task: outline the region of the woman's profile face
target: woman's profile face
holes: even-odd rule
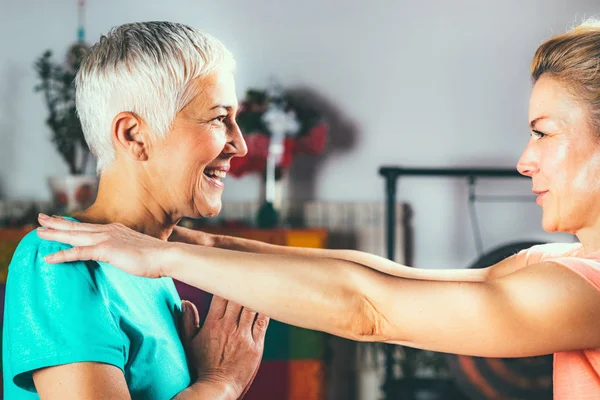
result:
[[[195,83],[199,90],[195,98],[177,114],[172,129],[166,139],[158,143],[155,150],[155,170],[158,174],[151,179],[160,179],[161,197],[168,199],[162,202],[171,209],[166,212],[194,218],[217,216],[221,208],[221,197],[224,187],[223,179],[229,169],[231,158],[246,155],[247,147],[235,119],[238,106],[233,73],[228,70],[218,70],[206,76],[198,78]]]
[[[547,232],[558,231],[575,233],[582,229],[594,227],[600,220],[600,136],[593,132],[589,122],[589,116],[584,103],[576,100],[566,84],[543,74],[534,86],[530,100],[529,115],[531,138],[517,165],[518,172],[532,178],[532,189],[538,195],[537,202],[543,209],[543,227]]]

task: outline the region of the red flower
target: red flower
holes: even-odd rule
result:
[[[266,169],[266,165],[267,163],[266,158],[251,158],[249,164],[248,172],[256,172],[261,173]]]
[[[248,156],[251,158],[266,158],[268,154],[268,151],[270,139],[267,135],[257,132],[253,132],[244,136],[248,149]]]
[[[79,205],[86,206],[92,202],[94,193],[93,192],[93,187],[89,184],[84,184],[76,190],[76,192],[75,196],[76,200]]]
[[[231,160],[230,174],[236,177],[240,177],[247,173],[252,173],[254,172],[263,173],[266,168],[270,138],[266,134],[259,132],[253,132],[244,136],[249,151],[245,157],[236,157]],[[328,129],[326,123],[322,123],[311,128],[305,136],[295,137],[291,137],[287,136],[284,140],[284,151],[278,166],[283,169],[287,169],[291,166],[293,159],[296,154],[319,154],[325,149],[327,138]]]
[[[247,155],[243,157],[236,157],[231,160],[229,172],[236,177],[240,177],[247,173],[258,172],[262,172],[266,167],[266,159],[268,154],[269,138],[267,135],[259,132],[253,132],[244,136],[248,150]]]
[[[307,135],[299,138],[298,143],[298,152],[308,154],[319,154],[324,151],[326,145],[327,137],[327,132],[328,130],[326,124],[322,123],[317,125],[310,129]]]
[[[281,158],[280,163],[277,165],[285,169],[289,168],[292,162],[295,151],[296,145],[296,141],[290,137],[286,137],[284,140],[284,151]]]
[[[69,200],[68,196],[65,192],[61,191],[57,191],[55,194],[54,199],[57,205],[60,206],[65,206],[67,205]]]
[[[248,172],[249,164],[249,158],[247,155],[243,157],[235,157],[231,159],[229,173],[236,177],[240,177],[244,175],[244,174]]]

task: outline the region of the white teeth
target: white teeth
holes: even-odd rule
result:
[[[225,178],[227,174],[225,171],[215,170],[207,170],[207,174],[212,175],[216,177],[223,178]]]

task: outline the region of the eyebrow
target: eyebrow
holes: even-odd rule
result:
[[[230,105],[216,105],[210,109],[213,110],[218,108],[222,108],[228,111],[231,111],[234,107]]]
[[[542,117],[535,118],[535,119],[531,121],[529,125],[531,129],[534,129],[537,122],[541,120],[549,118],[546,116],[540,116]]]

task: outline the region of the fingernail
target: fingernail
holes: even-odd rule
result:
[[[39,213],[38,216],[40,218],[48,218],[48,217],[47,215],[43,213]]]

